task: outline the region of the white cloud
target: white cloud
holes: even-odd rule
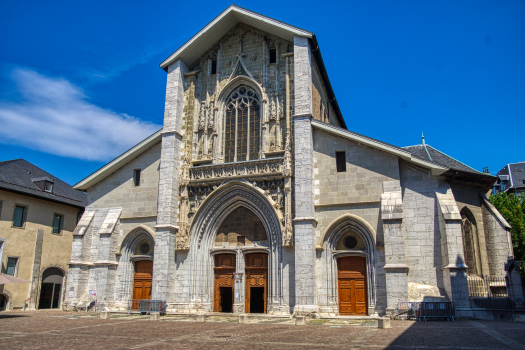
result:
[[[96,161],[107,161],[117,156],[156,131],[162,127],[133,117],[128,115],[101,108],[89,102],[87,97],[81,89],[64,79],[47,77],[29,69],[18,68],[13,70],[12,77],[24,99],[16,102],[0,101],[0,143],[13,144],[60,156]]]

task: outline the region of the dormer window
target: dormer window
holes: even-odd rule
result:
[[[53,183],[49,181],[45,181],[45,185],[44,189],[46,193],[47,192],[52,193],[53,191]]]

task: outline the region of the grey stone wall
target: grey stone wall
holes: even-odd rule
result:
[[[406,238],[405,242],[406,262],[409,267],[408,282],[419,284],[436,286],[443,291],[441,266],[442,267],[441,241],[439,227],[439,222],[434,191],[439,187],[439,180],[431,177],[428,170],[421,169],[402,161],[400,163],[401,184],[403,196],[403,230]]]
[[[98,209],[116,207],[123,207],[122,217],[132,217],[157,216],[157,205],[160,153],[160,142],[143,153],[88,190],[88,208],[96,208]],[[133,181],[133,169],[141,169],[141,177],[140,186],[134,186]]]
[[[510,235],[510,230],[507,225],[496,215],[493,213],[497,210],[488,201],[484,202],[482,207],[483,221],[485,229],[486,245],[488,256],[488,270],[491,276],[505,276],[506,273],[504,268],[509,256],[513,256],[512,242]]]
[[[316,218],[319,222],[316,229],[317,245],[322,244],[321,239],[325,229],[333,220],[345,213],[352,213],[366,220],[380,237],[376,239],[378,243],[382,243],[383,230],[379,215],[381,195],[383,192],[382,183],[386,181],[399,180],[399,167],[397,158],[342,138],[331,135],[323,131],[314,129],[313,133],[314,159],[314,201],[316,209]],[[346,157],[346,172],[337,172],[335,156],[335,151],[345,151]]]

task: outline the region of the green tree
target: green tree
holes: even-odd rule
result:
[[[525,193],[521,193],[520,195],[511,194],[507,195],[505,192],[501,192],[496,195],[490,195],[490,201],[498,210],[511,226],[511,233],[513,244],[515,259],[521,262],[523,266],[525,262]]]

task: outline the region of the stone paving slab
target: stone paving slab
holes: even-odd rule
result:
[[[47,311],[23,312],[0,312],[0,349],[192,349],[347,349],[435,349],[472,350],[525,349],[525,323],[474,321],[436,322],[393,321],[391,329],[379,329],[368,321],[355,324],[358,320],[347,320],[348,324],[337,324],[346,320],[309,320],[306,326],[297,326],[287,323],[264,323],[272,318],[253,317],[254,323],[237,324],[237,317],[209,316],[205,323],[197,323],[194,316],[173,315],[163,316],[160,321],[150,321],[147,315],[112,314],[109,320],[99,319],[97,314],[69,313],[58,311]],[[291,322],[292,318],[281,318],[274,322]]]

